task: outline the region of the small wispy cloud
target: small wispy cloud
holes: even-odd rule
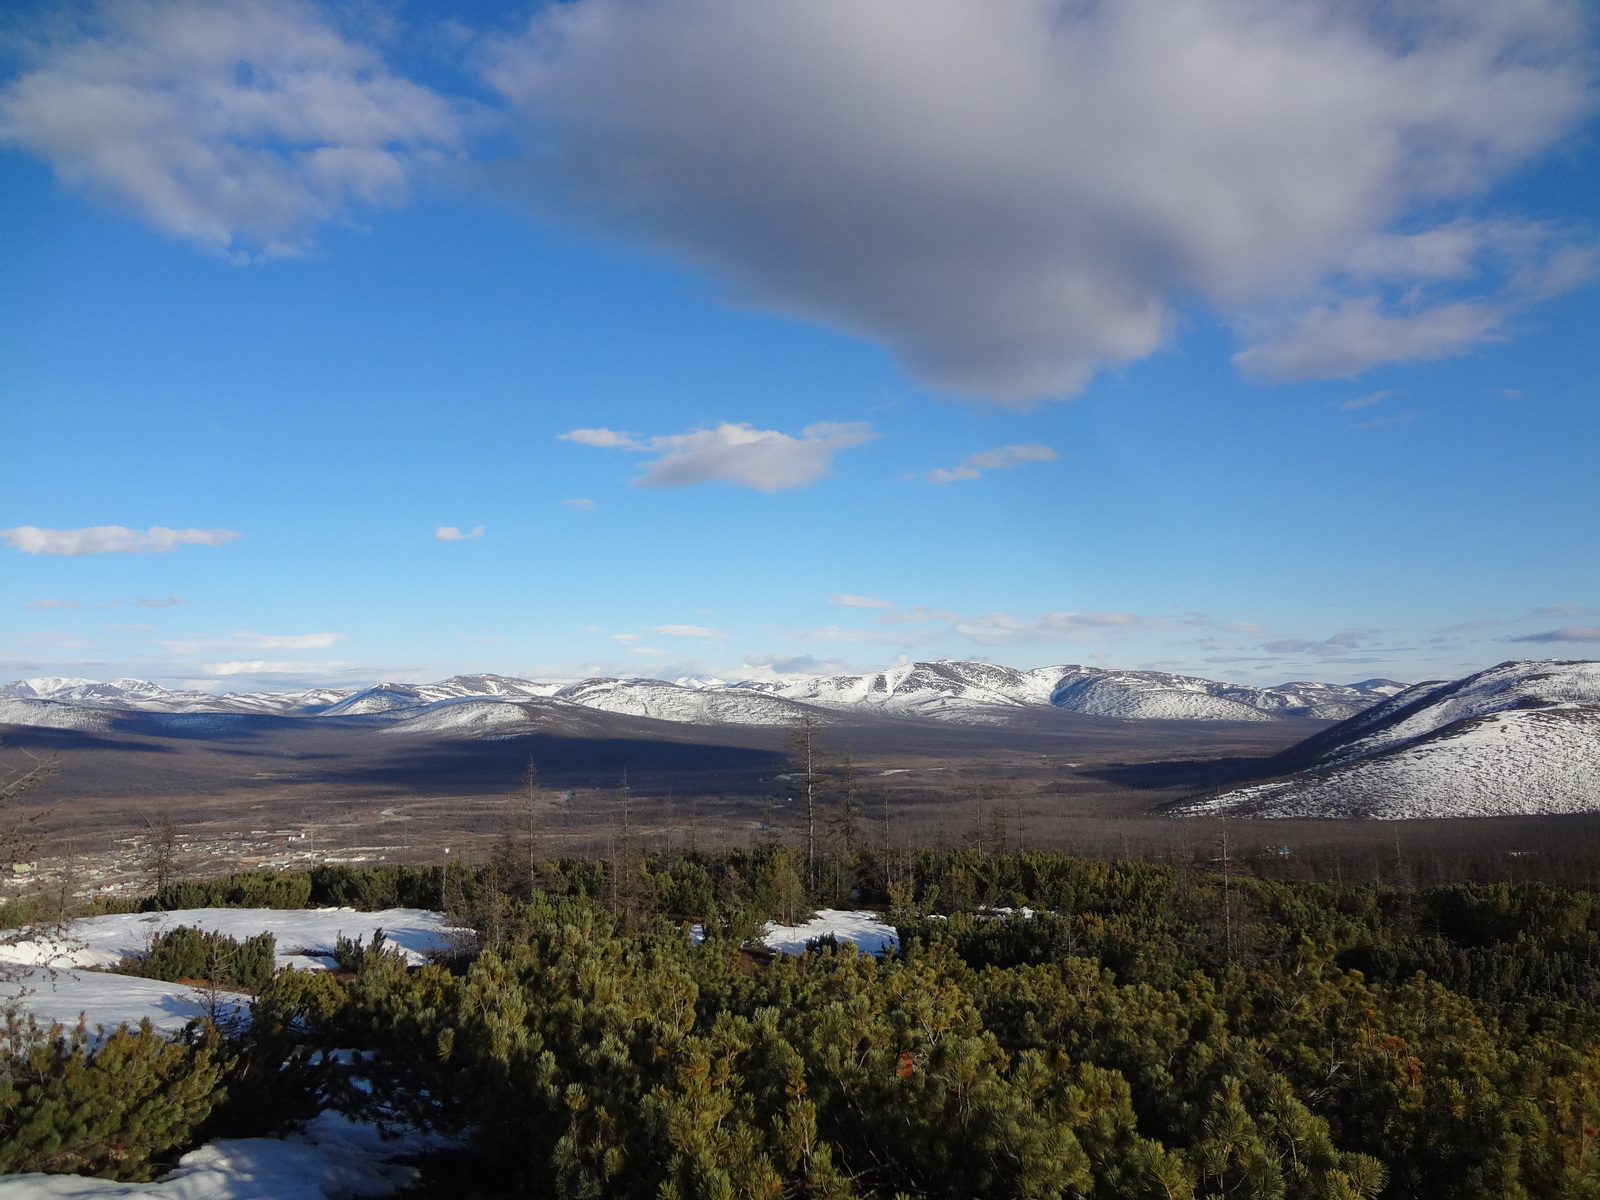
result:
[[[81,556],[105,553],[167,553],[183,545],[216,546],[239,539],[243,534],[225,529],[173,528],[154,526],[142,531],[115,525],[63,530],[26,526],[0,530],[0,538],[23,553],[62,556]]]
[[[108,623],[107,628],[113,629],[125,632],[154,632],[156,627],[148,624],[130,624]]]
[[[936,469],[914,477],[940,485],[979,478],[984,471],[1016,467],[1024,463],[1054,461],[1060,456],[1050,447],[1038,444],[1024,444],[1000,447],[973,453],[952,469]]]
[[[1405,425],[1415,420],[1415,414],[1409,413],[1404,413],[1391,416],[1379,417],[1357,423],[1350,428],[1357,430],[1371,430]]]
[[[96,648],[94,643],[76,634],[50,631],[24,631],[5,634],[5,638],[13,644],[25,647],[43,649],[92,649]]]
[[[1563,604],[1543,606],[1534,609],[1535,615],[1546,616],[1569,616],[1592,615],[1598,610],[1583,606]]]
[[[1600,642],[1600,627],[1566,626],[1554,630],[1506,639],[1511,642],[1524,643],[1551,643],[1562,642],[1583,643]]]
[[[724,423],[684,433],[644,438],[604,428],[575,429],[558,437],[585,446],[657,454],[633,483],[646,487],[680,487],[712,482],[725,482],[766,492],[808,487],[830,473],[834,454],[877,437],[867,424],[822,422],[804,428],[798,438],[775,430],[757,430],[747,423]]]
[[[1273,639],[1260,644],[1259,649],[1269,654],[1286,655],[1298,654],[1326,658],[1342,656],[1351,650],[1368,644],[1382,631],[1371,629],[1344,630],[1326,638],[1292,637]]]
[[[760,679],[801,674],[817,675],[850,673],[851,668],[845,661],[837,658],[819,659],[811,655],[747,655],[743,661],[743,668],[749,677]]]
[[[352,662],[277,661],[255,659],[208,662],[199,664],[201,671],[211,676],[262,675],[306,675],[325,677],[328,673],[357,667],[359,664]]]
[[[1170,619],[1144,616],[1123,612],[1079,612],[1061,611],[1044,613],[1030,619],[1023,619],[1001,612],[959,620],[952,631],[981,644],[1064,640],[1142,627],[1166,629],[1174,625]]]
[[[561,504],[565,507],[578,511],[590,512],[595,510],[596,506],[592,499],[584,498],[571,498],[562,500]]]
[[[222,637],[196,635],[179,638],[158,640],[152,643],[172,653],[194,654],[231,649],[326,649],[348,638],[347,634],[331,632],[277,635],[260,633],[250,630],[239,630]]]
[[[25,602],[21,605],[24,609],[37,610],[64,609],[77,609],[85,607],[82,602],[75,600],[47,599]]]
[[[828,597],[828,603],[833,605],[847,607],[877,609],[891,609],[896,607],[894,602],[869,596],[841,593],[834,593]]]
[[[642,635],[635,633],[621,633],[608,635],[609,640],[613,640],[622,644],[627,645],[638,642],[642,640]]]
[[[933,607],[919,605],[907,611],[886,613],[876,618],[876,622],[881,624],[896,623],[936,622],[958,619],[957,613]]]
[[[186,603],[184,599],[174,595],[163,598],[155,598],[141,597],[136,600],[136,606],[147,608],[161,608],[179,605]]]
[[[463,532],[456,526],[441,526],[436,529],[435,536],[436,541],[446,542],[477,539],[485,536],[484,525],[474,526],[469,532]]]
[[[1363,408],[1380,402],[1393,394],[1392,390],[1386,389],[1361,397],[1342,402],[1337,407],[1341,410],[1349,411]]]
[[[707,639],[722,637],[722,632],[709,627],[681,624],[671,624],[651,628],[651,632],[666,636]]]

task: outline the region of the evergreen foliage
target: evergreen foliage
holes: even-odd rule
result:
[[[382,900],[423,884],[478,934],[446,961],[411,970],[379,940],[340,945],[341,976],[282,971],[263,983],[250,1027],[229,1046],[228,1103],[211,1116],[205,1134],[274,1131],[330,1105],[367,1118],[457,1132],[470,1141],[470,1181],[451,1176],[449,1194],[599,1200],[678,1200],[1022,1197],[1082,1200],[1535,1200],[1546,1196],[1600,1200],[1600,907],[1592,893],[1537,884],[1450,884],[1422,889],[1284,882],[1153,864],[1091,861],[1045,852],[820,850],[817,863],[779,844],[748,852],[527,862],[510,843],[493,862],[434,871],[340,869],[293,886],[350,900]],[[844,893],[893,913],[903,950],[881,961],[829,942],[800,957],[774,956],[752,942],[766,918],[797,919]],[[83,1156],[54,1158],[49,1169],[132,1170]]]
[[[275,967],[275,940],[272,934],[265,933],[240,941],[219,932],[207,932],[184,926],[179,926],[163,934],[154,935],[147,953],[125,957],[117,969],[122,974],[170,981],[189,980],[204,981],[221,987],[258,992],[271,980]]]
[[[154,1156],[189,1140],[224,1094],[219,1085],[226,1067],[216,1031],[207,1027],[176,1041],[156,1035],[146,1021],[137,1031],[121,1026],[96,1043],[81,1024],[69,1033],[58,1027],[42,1030],[13,1015],[0,1035],[0,1172],[68,1172],[131,1180],[149,1179]]]
[[[1419,891],[1284,883],[1148,864],[1091,862],[1048,853],[833,854],[806,885],[806,857],[778,846],[730,854],[451,867],[450,898],[479,932],[478,948],[450,963],[408,970],[398,958],[364,947],[352,982],[274,987],[265,1031],[307,1031],[292,1054],[276,1043],[270,1057],[315,1065],[317,1048],[360,1047],[366,1059],[352,1072],[309,1070],[303,1085],[352,1112],[465,1134],[481,1195],[731,1200],[735,1197],[1236,1197],[1263,1200],[1513,1200],[1549,1196],[1600,1197],[1600,1035],[1594,1023],[1600,929],[1590,895],[1538,885],[1453,885]],[[764,918],[804,916],[844,886],[897,913],[903,953],[881,961],[829,944],[799,959],[758,953],[748,943]],[[703,945],[685,936],[689,921],[702,925]]]

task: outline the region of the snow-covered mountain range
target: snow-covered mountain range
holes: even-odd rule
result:
[[[1229,815],[1271,817],[1364,817],[1386,819],[1547,814],[1600,811],[1600,661],[1518,661],[1504,663],[1458,681],[1420,683],[1310,738],[1280,758],[1304,764],[1289,777],[1195,801],[1178,810],[1184,815]]]
[[[501,675],[463,675],[429,684],[383,683],[360,689],[310,689],[277,693],[212,693],[170,690],[140,679],[107,682],[46,676],[0,686],[0,724],[105,730],[122,714],[225,714],[317,719],[341,718],[381,724],[391,732],[466,737],[513,736],[524,727],[587,711],[702,725],[790,725],[807,712],[829,722],[875,716],[998,725],[1031,713],[1062,711],[1129,719],[1248,721],[1348,718],[1404,691],[1405,685],[1380,678],[1349,686],[1304,682],[1262,688],[1157,672],[1110,670],[1072,665],[1023,670],[974,662],[916,662],[869,674],[801,677],[777,682],[690,677],[677,680],[598,678],[569,683],[542,683]]]

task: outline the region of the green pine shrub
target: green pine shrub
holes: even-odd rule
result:
[[[257,935],[241,942],[219,932],[208,932],[184,926],[179,926],[152,938],[149,950],[143,954],[124,957],[117,970],[122,974],[169,981],[190,979],[207,981],[220,987],[257,992],[265,987],[275,971],[275,938],[270,932]]]
[[[220,1034],[205,1025],[189,1037],[173,1040],[157,1035],[146,1020],[136,1031],[121,1025],[96,1043],[81,1024],[69,1033],[58,1026],[44,1031],[12,1013],[0,1039],[0,1174],[18,1172],[78,1173],[125,1180],[149,1179],[155,1156],[188,1142],[223,1094],[219,1086],[228,1063],[222,1055]]]

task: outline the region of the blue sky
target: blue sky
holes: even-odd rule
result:
[[[1393,25],[1363,23],[1345,5],[1186,0],[1161,11],[1117,0],[1086,8],[1036,0],[780,0],[592,0],[510,7],[118,0],[17,10],[0,33],[0,407],[0,676],[132,676],[229,691],[495,671],[556,679],[596,674],[753,676],[876,668],[904,657],[1149,667],[1250,682],[1446,677],[1516,657],[1589,657],[1600,639],[1596,200],[1592,26],[1581,7],[1550,0],[1417,4]]]

